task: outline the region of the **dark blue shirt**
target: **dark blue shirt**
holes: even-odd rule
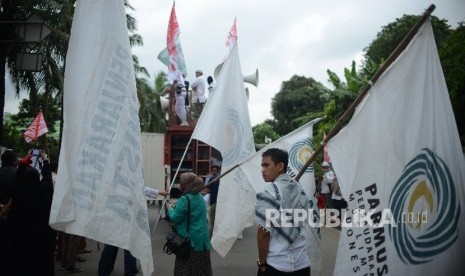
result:
[[[219,186],[219,182],[221,181],[218,181],[210,185],[210,205],[216,204],[217,200]],[[209,182],[215,179],[218,176],[213,176],[209,178]]]

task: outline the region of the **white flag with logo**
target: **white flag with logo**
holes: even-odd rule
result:
[[[350,122],[339,134],[329,141],[328,145],[334,168],[339,180],[342,192],[349,204],[348,215],[342,229],[334,275],[465,275],[465,233],[464,209],[465,203],[465,162],[444,77],[438,56],[431,24],[429,19],[419,30],[405,50],[382,75],[371,89],[367,97]],[[362,217],[362,211],[353,213],[356,209],[364,210],[369,213]],[[362,226],[356,227],[358,221]]]
[[[238,52],[237,42],[233,48],[223,67],[214,92],[210,96],[201,115],[192,135],[193,139],[201,140],[220,151],[223,159],[222,168],[223,172],[231,168],[255,152],[255,149],[243,79]],[[211,243],[215,250],[222,256],[226,255],[243,229],[253,223],[253,212],[255,196],[255,191],[238,169],[222,178],[218,193],[214,231]]]
[[[50,223],[55,229],[89,238],[129,250],[140,261],[143,275],[152,275],[153,265],[150,234],[145,196],[143,192],[144,182],[142,175],[141,136],[138,113],[139,107],[136,91],[135,77],[127,27],[124,0],[97,0],[89,1],[77,0],[67,56],[64,86],[64,123],[63,138],[60,154],[58,174],[50,217]]]
[[[240,164],[239,168],[257,193],[262,191],[267,184],[264,181],[261,172],[262,153],[271,148],[279,148],[287,151],[289,155],[289,160],[287,172],[294,179],[314,152],[312,140],[313,136],[313,125],[322,119],[318,118],[302,126],[283,137],[265,147]],[[306,233],[306,237],[308,253],[311,262],[312,274],[318,275],[317,271],[321,270],[321,250],[320,243],[321,237],[319,228],[312,227],[308,227]],[[306,170],[299,181],[310,200],[310,208],[312,209],[311,224],[313,226],[319,224],[319,212],[315,195],[315,185],[314,168],[312,163]],[[253,203],[255,206],[255,198]]]

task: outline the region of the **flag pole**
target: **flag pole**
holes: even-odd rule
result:
[[[176,171],[174,176],[172,179],[168,192],[169,195],[173,185],[175,180],[181,167],[181,166],[186,155],[192,140],[192,135],[186,146],[186,148],[183,154]],[[156,219],[154,227],[151,233],[151,237],[153,238],[153,236],[157,227],[159,221],[162,214],[167,201],[167,197],[166,196],[163,200],[161,209],[160,210],[157,220]]]
[[[326,143],[339,132],[347,121],[352,115],[354,113],[355,109],[360,103],[371,88],[390,65],[394,62],[407,46],[415,35],[416,35],[419,29],[429,17],[436,7],[434,4],[431,4],[423,14],[422,16],[412,28],[409,32],[394,50],[388,57],[385,62],[369,82],[369,83],[365,85],[357,97],[352,104],[346,111],[339,119],[336,124],[331,130],[326,137],[312,155],[307,161],[298,174],[295,179],[297,182],[301,178],[303,174],[310,165],[315,159],[323,150]]]
[[[237,164],[226,171],[218,176],[214,179],[210,181],[209,182],[206,186],[205,184],[205,188],[209,188],[212,184],[218,181],[223,177],[225,176],[238,167],[243,163],[245,162],[245,160],[240,163]]]

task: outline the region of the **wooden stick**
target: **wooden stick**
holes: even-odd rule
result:
[[[221,178],[228,174],[235,169],[240,165],[243,163],[239,163],[241,164],[237,164],[226,171],[222,174],[221,174],[211,181],[206,185],[205,186],[204,188],[208,188],[207,189],[214,183],[220,180],[220,178]]]
[[[296,177],[295,180],[299,181],[303,174],[306,170],[319,154],[323,151],[324,145],[341,130],[344,125],[344,123],[348,121],[354,112],[356,107],[358,106],[370,89],[376,82],[379,78],[386,70],[399,56],[408,45],[419,29],[429,17],[434,10],[436,5],[431,4],[421,17],[395,49],[389,56],[386,61],[377,72],[370,81],[361,91],[350,107],[346,111],[340,118],[320,145],[314,152],[310,158],[307,161]]]

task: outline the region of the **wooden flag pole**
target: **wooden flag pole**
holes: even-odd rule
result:
[[[436,7],[434,4],[431,4],[421,17],[395,49],[389,56],[385,62],[373,77],[367,85],[365,85],[357,97],[352,104],[340,118],[335,125],[331,130],[326,137],[312,155],[307,161],[298,174],[295,179],[297,182],[301,178],[303,174],[310,165],[315,159],[323,150],[327,142],[339,132],[347,121],[352,115],[357,107],[370,89],[376,82],[379,78],[386,70],[398,57],[408,45],[419,29],[430,16]]]

